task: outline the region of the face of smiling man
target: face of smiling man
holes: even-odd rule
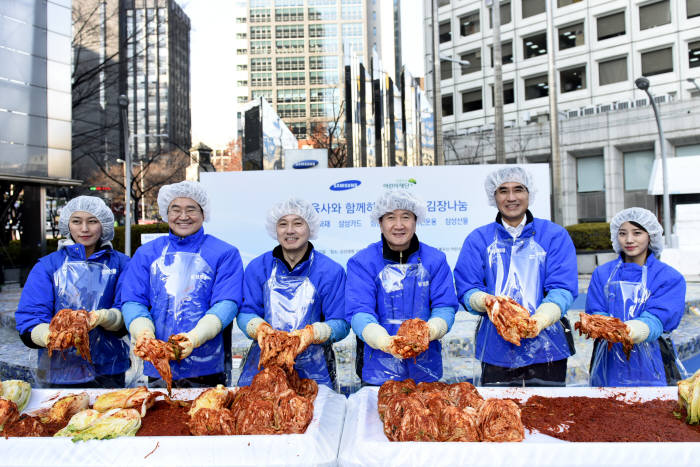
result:
[[[307,223],[302,217],[292,214],[283,216],[279,219],[276,225],[277,239],[284,252],[295,254],[299,252],[301,253],[305,252],[310,233],[309,227]]]
[[[496,189],[495,196],[496,205],[504,221],[514,227],[518,226],[522,220],[529,206],[529,193],[526,187],[520,183],[512,182],[505,182]]]
[[[390,249],[394,251],[405,251],[409,246],[416,229],[416,216],[410,211],[398,209],[383,215],[379,221],[381,231]]]
[[[195,233],[201,228],[204,218],[202,210],[198,203],[189,198],[178,197],[171,202],[168,208],[168,224],[171,231],[176,235],[183,238]]]

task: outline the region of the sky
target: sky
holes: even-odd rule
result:
[[[215,149],[224,147],[235,136],[235,111],[233,49],[234,35],[233,26],[236,14],[233,0],[177,0],[191,21],[190,42],[190,68],[191,90],[190,98],[192,125],[192,146],[202,142]]]

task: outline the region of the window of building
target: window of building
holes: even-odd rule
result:
[[[309,51],[313,53],[334,53],[338,51],[338,43],[337,39],[334,38],[330,39],[309,39]],[[302,45],[303,48],[303,42]]]
[[[306,98],[305,89],[278,89],[277,92],[277,103],[305,102]]]
[[[272,95],[272,91],[269,89],[264,89],[262,90],[252,90],[251,94],[253,99],[256,99],[262,97],[269,101],[271,100]]]
[[[447,94],[442,96],[442,116],[452,116],[454,113],[453,97],[451,94]]]
[[[362,23],[346,23],[342,25],[342,34],[344,38],[356,36],[361,37],[362,35],[363,26]]]
[[[645,150],[641,151],[623,152],[624,176],[624,188],[626,191],[637,190],[646,190],[648,187],[655,156],[653,150]]]
[[[600,191],[604,191],[604,164],[603,155],[598,156],[577,158],[577,191],[580,193]]]
[[[304,39],[283,39],[275,41],[276,52],[279,54],[300,53],[304,53]]]
[[[306,117],[306,109],[305,104],[296,104],[278,104],[276,109],[278,114],[281,118],[285,118]]]
[[[446,6],[450,4],[450,0],[438,0],[438,7]]]
[[[460,36],[466,36],[480,32],[480,24],[479,11],[475,11],[459,18],[460,24]]]
[[[580,66],[560,71],[561,92],[563,93],[570,92],[586,88],[586,68],[585,64]]]
[[[599,68],[599,85],[605,85],[628,80],[627,67],[627,56],[623,57],[599,62],[598,66]]]
[[[276,58],[276,71],[285,70],[305,70],[305,57],[284,57],[282,58]]]
[[[534,35],[523,38],[523,45],[524,55],[525,59],[527,59],[544,55],[547,51],[546,32],[542,32]]]
[[[305,72],[293,71],[295,72],[276,72],[276,83],[278,86],[297,85],[305,85]]]
[[[258,71],[272,71],[272,59],[269,57],[262,58],[251,58],[251,71],[255,72]]]
[[[507,24],[511,22],[511,5],[510,1],[502,1],[500,4],[500,24],[502,25]],[[490,28],[493,28],[493,18],[492,11],[489,7],[489,15],[490,23],[489,21]]]
[[[687,18],[691,18],[695,17],[700,16],[700,0],[686,0],[686,8]]]
[[[313,24],[309,26],[309,37],[314,38],[333,37],[337,37],[338,31],[337,24]]]
[[[683,145],[675,147],[675,151],[676,157],[700,156],[700,144],[692,144],[690,145]]]
[[[672,47],[646,52],[641,54],[642,68],[642,76],[650,76],[673,71]]]
[[[285,122],[290,130],[294,135],[298,139],[306,139],[307,135],[306,128],[306,122]]]
[[[525,18],[533,16],[538,14],[545,13],[546,9],[546,0],[522,0],[522,17]]]
[[[512,80],[510,81],[503,81],[503,105],[514,103],[514,84]],[[495,89],[493,85],[491,85],[492,101],[495,106]]]
[[[337,70],[338,66],[338,56],[315,56],[309,57],[309,68],[312,70],[322,70],[326,69]]]
[[[237,86],[242,87],[244,87],[248,85],[248,84],[247,80],[238,80],[237,82]],[[263,85],[265,84],[261,84],[259,85]],[[155,123],[156,122],[152,123],[155,124]],[[254,85],[256,85],[255,83]]]
[[[237,64],[236,68],[238,72],[239,71],[246,71],[247,69],[247,64]]]
[[[362,7],[361,2],[349,2],[346,0],[341,3],[341,18],[344,20],[357,20],[362,19]]]
[[[640,30],[648,29],[670,23],[671,22],[670,11],[670,5],[668,0],[663,0],[659,2],[643,5],[639,7],[640,23]]]
[[[526,78],[524,82],[525,86],[525,100],[535,99],[540,97],[544,97],[548,96],[548,79],[546,74],[541,74],[530,78]]]
[[[610,15],[598,17],[597,20],[597,38],[599,41],[622,35],[626,34],[625,21],[625,12],[621,11]]]
[[[246,49],[237,49],[236,51],[237,55],[247,55],[248,50]],[[154,61],[149,60],[149,64],[155,63],[154,62]]]
[[[502,64],[504,65],[508,64],[513,63],[512,41],[503,41],[501,45]],[[490,46],[491,58],[491,67],[495,66],[494,65],[494,61],[493,46]]]
[[[271,53],[271,41],[250,41],[251,46],[250,53],[256,55],[265,55]]]
[[[462,92],[462,113],[464,113],[483,109],[482,88],[478,88]]]
[[[338,91],[333,88],[310,88],[310,102],[322,102],[333,101]]]
[[[304,38],[304,29],[303,25],[282,25],[280,26],[276,26],[275,31],[275,35],[277,39],[292,38]]]
[[[559,42],[559,50],[562,50],[579,46],[584,45],[584,23],[580,22],[567,26],[558,28]]]
[[[557,4],[558,8],[561,8],[581,1],[583,0],[557,0]]]
[[[255,26],[250,28],[251,39],[267,39],[271,38],[271,30],[269,26]]]
[[[310,84],[316,85],[331,84],[338,84],[338,71],[334,70],[329,71],[314,71],[310,72]]]
[[[236,33],[236,39],[246,39],[247,37],[247,33],[243,32],[238,32],[240,33]]]
[[[700,41],[695,41],[688,44],[689,56],[689,67],[692,68],[696,67],[700,67]]]
[[[308,8],[308,17],[309,21],[333,21],[337,19],[337,9],[335,5],[331,6],[322,6],[312,7]]]
[[[441,60],[440,63],[440,79],[443,80],[452,79],[453,62],[445,60]]]
[[[471,73],[480,71],[482,66],[481,55],[481,49],[476,49],[461,55],[460,60],[469,62],[469,66],[461,65],[461,74],[463,75]]]
[[[264,8],[250,8],[250,23],[261,22],[269,22],[271,18],[271,14],[270,9]]]
[[[278,22],[292,22],[303,21],[304,17],[303,8],[275,8],[275,20]]]
[[[258,87],[272,86],[272,73],[251,73],[251,86]]]
[[[314,103],[310,105],[310,117],[329,117],[333,116],[333,107],[332,103]]]
[[[451,28],[450,21],[446,21],[439,24],[439,43],[443,43],[451,41]]]

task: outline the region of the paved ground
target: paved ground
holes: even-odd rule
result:
[[[15,329],[14,314],[22,291],[17,283],[5,285],[0,293],[0,379],[18,378],[32,381],[36,366],[36,351],[27,348],[21,341]],[[471,378],[479,364],[474,358],[473,337],[477,319],[464,311],[457,313],[455,324],[452,329],[443,339],[444,380],[454,382]],[[688,369],[693,371],[700,367],[700,277],[698,281],[688,282],[686,298],[687,305],[686,312],[679,328],[673,332],[672,337],[677,346],[679,355],[688,365]],[[359,380],[355,374],[354,367],[355,337],[352,332],[347,338],[334,345],[338,367],[338,379],[341,390],[347,394],[359,388]],[[567,381],[567,385],[586,385],[591,351],[591,341],[583,339],[574,333],[577,352],[570,360]],[[240,369],[235,368],[235,363],[244,359],[251,341],[241,333],[237,326],[233,326],[232,352],[234,356],[234,365],[232,380],[237,381]],[[573,326],[585,304],[585,293],[582,293],[568,312],[568,316]],[[584,292],[587,288],[589,277],[581,276],[579,282],[580,291]]]

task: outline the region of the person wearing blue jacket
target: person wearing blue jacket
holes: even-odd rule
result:
[[[519,166],[499,169],[488,175],[485,181],[486,196],[490,204],[497,207],[498,213],[494,222],[476,229],[466,237],[455,268],[455,281],[458,295],[467,311],[481,317],[476,333],[475,354],[481,365],[480,385],[536,386],[541,385],[563,386],[566,380],[567,360],[574,352],[570,327],[565,315],[578,293],[577,263],[573,242],[565,229],[547,220],[534,218],[528,208],[535,195],[531,175]],[[535,337],[522,339],[519,347],[503,339],[487,316],[487,305],[495,296],[504,296],[512,298],[529,311],[536,323],[538,333]]]
[[[389,380],[403,380],[411,378],[418,382],[433,382],[442,378],[442,362],[440,338],[446,334],[452,326],[458,304],[451,272],[444,253],[419,241],[415,233],[417,224],[424,220],[426,213],[426,203],[404,189],[384,192],[376,202],[372,214],[372,220],[378,222],[381,232],[381,240],[368,246],[351,257],[347,264],[346,301],[346,317],[357,337],[356,369],[363,385],[380,385]],[[403,322],[417,317],[427,322],[430,332],[429,349],[414,358],[403,359],[391,349],[398,329]]]
[[[125,274],[122,292],[122,310],[125,322],[137,348],[147,339],[155,338],[164,341],[175,335],[184,338],[180,342],[180,359],[171,362],[173,387],[207,387],[226,383],[224,337],[222,331],[233,322],[242,301],[243,268],[239,252],[235,247],[213,236],[204,233],[203,222],[211,219],[209,201],[205,190],[198,182],[184,181],[176,184],[163,186],[158,193],[158,204],[161,217],[168,222],[170,233],[141,246],[135,253]],[[156,381],[159,375],[150,362],[144,362],[144,371],[151,385],[162,385],[162,381]]]
[[[79,196],[69,201],[61,211],[58,230],[66,239],[59,242],[58,250],[40,259],[28,276],[15,314],[16,328],[23,342],[30,348],[38,348],[38,362],[37,385],[45,387],[65,387],[120,388],[125,386],[125,372],[130,367],[129,350],[122,315],[119,309],[119,291],[123,272],[129,260],[127,256],[112,249],[111,241],[114,236],[114,218],[111,211],[99,197]],[[49,341],[49,324],[56,313],[62,309],[85,310],[89,312],[91,363],[79,356],[75,348],[54,352],[50,358],[46,347]]]
[[[309,239],[316,238],[320,225],[320,219],[314,207],[305,200],[291,198],[273,206],[268,212],[266,226],[269,235],[280,243],[275,248],[252,260],[246,269],[244,283],[244,303],[236,322],[242,332],[254,340],[260,338],[262,326],[269,326],[273,329],[294,332],[310,324],[313,329],[313,340],[311,345],[296,358],[295,369],[302,378],[310,378],[333,389],[336,382],[335,359],[331,344],[345,338],[349,332],[349,326],[345,319],[345,272],[340,265],[315,249]],[[257,372],[260,355],[260,346],[253,342],[237,385],[249,385]]]
[[[678,327],[685,308],[686,281],[680,273],[657,258],[663,248],[663,229],[653,213],[645,209],[636,207],[622,210],[611,219],[610,228],[613,248],[620,257],[596,268],[590,281],[586,303],[586,313],[617,317],[625,323],[630,337],[634,344],[628,360],[620,343],[615,343],[609,350],[607,343],[596,339],[591,362],[590,385],[595,386],[655,386],[672,385],[682,378],[683,367],[676,356],[673,343],[666,335]]]

